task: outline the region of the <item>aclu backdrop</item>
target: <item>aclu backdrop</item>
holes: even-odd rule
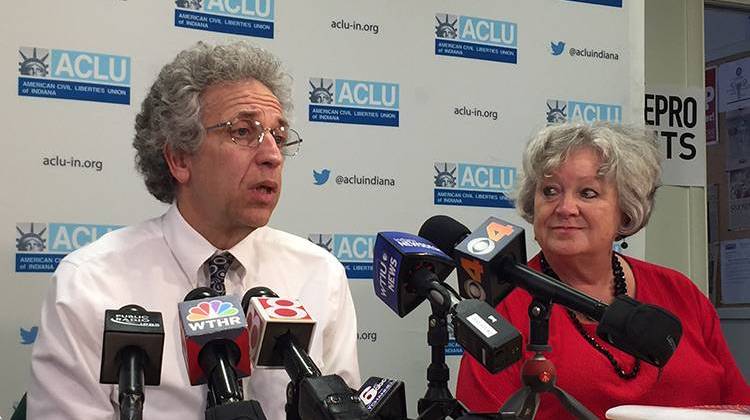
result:
[[[428,304],[401,320],[372,293],[372,249],[376,233],[385,230],[416,232],[424,220],[435,214],[448,214],[473,228],[490,215],[521,223],[508,196],[517,182],[522,148],[531,134],[546,124],[569,120],[643,123],[643,3],[635,0],[545,0],[415,1],[383,0],[379,2],[262,0],[81,0],[70,2],[47,0],[39,2],[14,2],[4,8],[3,65],[0,69],[3,143],[0,171],[3,182],[0,219],[6,239],[0,266],[3,282],[0,350],[3,376],[0,386],[0,415],[9,415],[28,384],[30,350],[39,331],[39,310],[51,273],[66,254],[117,228],[161,214],[165,208],[148,194],[134,168],[132,144],[134,117],[157,71],[180,50],[200,40],[246,39],[278,54],[294,77],[294,124],[305,140],[301,155],[286,162],[283,197],[270,224],[303,237],[332,252],[346,267],[358,312],[360,361],[363,376],[389,376],[405,379],[411,415],[426,388],[425,371],[430,357],[426,341]],[[461,349],[452,345],[448,357],[454,381]],[[642,257],[637,238],[626,251]],[[538,249],[527,231],[529,256]]]

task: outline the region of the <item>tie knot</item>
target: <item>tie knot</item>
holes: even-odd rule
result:
[[[224,283],[228,270],[235,258],[230,252],[222,252],[214,255],[207,260],[210,287],[220,295],[225,295],[226,292]]]

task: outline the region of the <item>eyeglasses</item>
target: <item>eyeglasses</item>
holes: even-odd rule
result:
[[[221,123],[205,128],[206,132],[216,129],[226,128],[229,135],[232,141],[239,146],[251,148],[255,148],[262,143],[265,136],[268,132],[273,138],[282,155],[292,157],[299,153],[300,147],[303,140],[295,130],[283,125],[276,128],[266,128],[258,121],[247,118],[240,117],[236,117],[229,121]]]

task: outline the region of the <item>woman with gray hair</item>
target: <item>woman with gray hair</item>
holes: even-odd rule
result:
[[[615,296],[625,294],[642,302],[663,307],[677,316],[683,325],[683,336],[677,349],[667,365],[661,369],[647,365],[595,337],[596,321],[558,305],[553,306],[549,324],[551,352],[547,356],[557,367],[557,385],[602,419],[609,408],[625,404],[683,406],[750,403],[750,389],[740,373],[724,340],[715,309],[691,281],[679,272],[613,252],[613,242],[634,234],[646,225],[653,209],[655,192],[659,184],[661,158],[653,137],[643,130],[602,123],[591,126],[570,123],[545,127],[528,143],[523,159],[523,175],[519,183],[516,207],[525,220],[533,224],[535,238],[542,251],[528,263],[531,267],[607,304],[611,303]],[[497,411],[512,394],[522,387],[520,375],[522,361],[495,375],[489,373],[468,354],[462,360],[456,396],[475,412]],[[529,336],[528,310],[532,297],[524,290],[516,289],[497,306],[498,312],[518,328],[525,337]],[[557,419],[572,418],[558,400],[543,393],[536,419]],[[523,359],[533,358],[534,353],[526,351]]]

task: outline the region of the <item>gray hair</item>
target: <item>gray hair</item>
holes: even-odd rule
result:
[[[271,53],[241,40],[221,45],[210,45],[202,41],[179,53],[172,62],[163,67],[142,103],[141,110],[135,121],[135,136],[133,145],[137,152],[135,159],[136,167],[141,174],[150,193],[160,201],[170,203],[174,201],[176,183],[170,172],[163,155],[163,148],[166,143],[174,150],[189,153],[197,151],[205,135],[205,130],[201,123],[201,95],[208,87],[225,82],[255,80],[268,87],[280,102],[285,115],[292,113],[291,91],[291,76],[282,69],[281,61]]]
[[[521,216],[528,222],[533,223],[534,213],[534,199],[537,186],[542,179],[560,167],[572,151],[582,148],[590,148],[598,153],[602,161],[598,174],[605,178],[612,179],[617,187],[620,209],[622,213],[621,224],[618,229],[618,236],[623,237],[629,236],[639,231],[647,223],[654,205],[654,195],[660,183],[662,156],[657,147],[654,134],[643,129],[599,122],[592,125],[569,123],[547,126],[529,141],[523,156],[523,173],[520,177],[516,193],[516,207]]]

